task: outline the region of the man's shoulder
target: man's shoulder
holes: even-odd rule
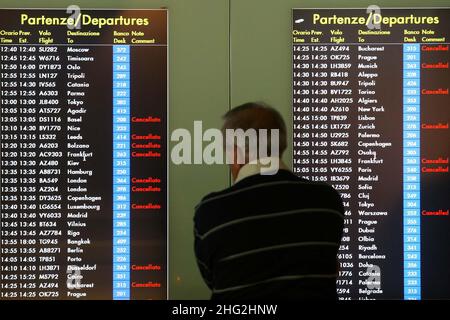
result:
[[[242,193],[248,193],[255,194],[264,189],[270,189],[276,191],[280,190],[283,188],[293,188],[319,190],[322,192],[329,193],[340,196],[338,192],[331,186],[325,183],[312,181],[302,178],[287,170],[280,170],[276,175],[256,175],[248,177],[231,186],[219,191],[212,192],[203,197],[195,208],[197,211],[208,204],[211,205],[221,205],[235,195],[242,195]]]
[[[330,185],[324,183],[311,181],[295,176],[292,172],[287,171],[273,176],[258,175],[247,177],[230,187],[217,192],[210,193],[204,197],[195,208],[194,222],[197,232],[204,232],[218,225],[222,225],[234,220],[246,219],[251,216],[258,216],[278,214],[285,212],[303,212],[308,211],[329,214],[338,214],[343,217],[344,210],[340,194]]]

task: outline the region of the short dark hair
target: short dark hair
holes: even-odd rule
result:
[[[224,124],[222,130],[231,129],[241,129],[245,131],[249,129],[254,129],[258,132],[259,129],[279,129],[279,154],[282,155],[287,146],[287,138],[286,125],[280,113],[274,108],[263,102],[250,102],[238,106],[230,110],[223,115]]]

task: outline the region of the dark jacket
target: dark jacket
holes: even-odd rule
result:
[[[274,175],[255,175],[245,178],[229,188],[222,191],[209,194],[197,205],[194,221],[195,227],[195,251],[200,271],[206,283],[212,291],[212,299],[278,299],[282,300],[313,299],[336,299],[337,254],[341,239],[343,228],[344,209],[340,195],[330,185],[312,182],[298,177],[288,170],[280,170]]]

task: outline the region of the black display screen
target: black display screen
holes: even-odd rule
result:
[[[449,119],[450,55],[449,51],[450,9],[382,9],[372,6],[366,9],[293,9],[293,81],[294,169],[297,174],[312,180],[329,183],[341,193],[346,211],[344,235],[339,253],[340,267],[337,288],[339,299],[423,299],[450,298],[450,252],[447,247],[450,242],[449,194]]]
[[[70,15],[64,10],[6,10],[0,10],[1,188],[1,216],[0,299],[167,299],[167,105],[167,10],[73,10]]]

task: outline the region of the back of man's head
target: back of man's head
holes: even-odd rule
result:
[[[282,117],[278,111],[272,107],[262,102],[250,102],[238,106],[230,110],[223,116],[224,124],[222,129],[224,132],[228,129],[236,130],[241,129],[245,131],[252,129],[256,130],[259,141],[260,137],[259,135],[261,129],[269,131],[274,130],[278,130],[279,138],[279,154],[281,157],[287,146],[287,136],[285,123]],[[270,153],[270,139],[268,139],[269,148],[268,149]]]

